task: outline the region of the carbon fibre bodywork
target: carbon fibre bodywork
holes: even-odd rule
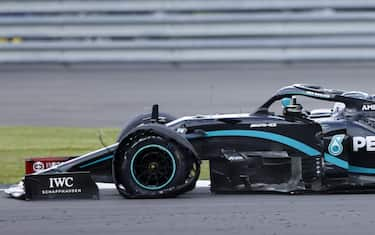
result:
[[[216,192],[248,192],[271,191],[292,193],[306,191],[314,192],[371,191],[375,188],[375,98],[363,92],[348,92],[298,84],[282,88],[252,114],[199,115],[180,118],[162,125],[158,123],[142,124],[128,130],[118,142],[110,146],[74,159],[37,174],[49,174],[65,172],[89,171],[96,181],[105,182],[116,182],[118,172],[122,170],[120,166],[124,158],[124,153],[118,151],[119,146],[133,147],[131,141],[138,135],[160,136],[186,149],[198,160],[209,160],[210,167],[211,191]],[[339,104],[332,109],[310,112],[306,111],[296,101],[297,95]],[[277,115],[269,111],[272,104],[286,98],[292,100],[292,104],[285,107],[282,114]],[[184,185],[168,187],[168,190],[176,190]],[[116,185],[125,191],[126,185]]]

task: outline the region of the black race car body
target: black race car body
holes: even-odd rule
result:
[[[122,195],[129,198],[150,198],[174,196],[193,189],[198,178],[201,160],[209,160],[210,169],[211,191],[216,193],[225,192],[257,192],[268,191],[292,193],[301,192],[352,192],[371,191],[375,189],[375,98],[363,92],[348,92],[305,85],[291,85],[281,89],[252,114],[199,115],[168,120],[154,107],[153,113],[137,119],[121,133],[118,143],[69,161],[53,168],[40,172],[35,175],[51,175],[63,172],[73,172],[88,171],[95,181],[114,182]],[[296,100],[300,96],[334,103],[333,108],[308,112]],[[280,101],[284,104],[282,113],[278,115],[270,111],[270,106]]]

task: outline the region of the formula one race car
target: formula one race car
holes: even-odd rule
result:
[[[216,193],[259,192],[269,191],[290,193],[311,192],[370,192],[375,190],[375,97],[362,92],[347,92],[308,85],[296,84],[281,89],[252,114],[197,115],[175,119],[170,115],[158,112],[158,106],[154,104],[152,113],[138,116],[121,132],[117,143],[107,147],[67,161],[59,165],[35,174],[25,176],[23,183],[27,198],[56,198],[71,195],[88,193],[87,188],[94,187],[91,178],[98,182],[114,182],[120,194],[128,198],[150,198],[173,197],[193,189],[199,176],[201,160],[208,160],[210,168],[211,191]],[[308,111],[296,100],[301,96],[334,103],[333,108]],[[279,115],[271,112],[270,107],[279,101],[283,105]],[[8,189],[10,195],[23,196],[20,191]]]

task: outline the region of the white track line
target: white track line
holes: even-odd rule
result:
[[[101,189],[116,189],[115,185],[111,183],[97,183],[98,188]],[[197,180],[196,187],[202,188],[200,187],[209,187],[210,183],[210,181],[208,180],[199,180],[198,182]],[[3,192],[7,189],[0,189],[0,192]]]
[[[210,185],[210,181],[208,180],[198,180],[196,184],[196,187],[209,187]]]
[[[97,183],[98,188],[101,189],[116,189],[115,185],[111,183]],[[209,187],[210,183],[210,181],[208,180],[200,180],[198,181],[197,182],[196,187]]]

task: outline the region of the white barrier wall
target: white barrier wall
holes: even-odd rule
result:
[[[319,61],[323,60],[342,61],[375,60],[375,0],[239,0],[235,1],[225,0],[164,0],[102,1],[45,1],[20,1],[0,1],[0,63],[31,63],[48,62],[67,63],[90,62],[169,62],[214,61]]]

